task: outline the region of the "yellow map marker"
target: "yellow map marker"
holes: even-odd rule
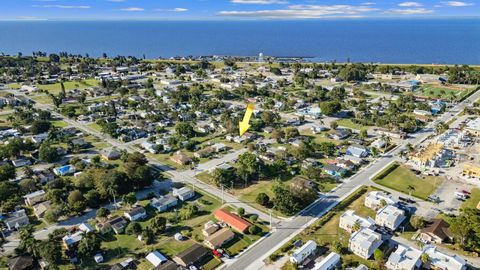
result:
[[[244,121],[239,122],[239,128],[240,136],[241,136],[248,130],[250,126],[249,121],[254,109],[254,105],[252,104],[248,104],[247,107],[243,120]]]

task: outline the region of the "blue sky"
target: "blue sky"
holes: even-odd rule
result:
[[[354,18],[400,17],[405,18],[428,17],[468,17],[480,15],[479,0],[444,1],[440,0],[399,1],[389,0],[353,0],[349,1],[315,0],[0,0],[0,20],[111,20],[124,19],[147,20],[206,20],[285,19],[321,19]]]

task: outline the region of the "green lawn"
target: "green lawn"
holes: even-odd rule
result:
[[[366,126],[359,124],[353,123],[351,119],[341,119],[337,121],[338,126],[348,128],[357,130],[361,130],[365,128],[366,128]]]
[[[461,207],[463,209],[469,209],[467,208],[475,209],[480,202],[480,188],[473,188],[471,192],[470,198],[463,203]]]
[[[51,121],[51,122],[54,127],[61,128],[67,127],[69,124],[61,120],[53,120],[55,121]]]
[[[68,81],[64,82],[65,90],[81,89],[84,89],[90,87],[98,86],[98,81],[94,79],[86,79],[88,80],[76,81]],[[46,90],[50,93],[54,94],[58,94],[61,90],[61,84],[59,83],[54,83],[56,84],[38,85],[36,86],[40,89]]]
[[[422,87],[417,93],[423,96],[434,98],[450,99],[453,95],[457,101],[469,93],[473,89],[471,88],[463,88],[454,86],[448,87],[450,86],[446,86],[427,84]]]
[[[374,180],[375,182],[381,185],[406,194],[410,194],[415,197],[425,200],[443,183],[442,179],[438,177],[428,176],[424,176],[418,177],[408,168],[404,166],[399,166],[387,175],[381,179]],[[413,187],[413,189],[409,189],[409,187]]]

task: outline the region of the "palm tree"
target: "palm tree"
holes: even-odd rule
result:
[[[360,220],[356,220],[352,227],[353,232],[357,231],[361,229],[361,224]]]
[[[425,253],[424,252],[421,256],[421,258],[420,258],[423,264],[427,264],[430,259],[429,255]]]
[[[411,185],[408,185],[407,189],[409,192],[409,196],[411,196],[413,191],[415,191],[415,187]]]

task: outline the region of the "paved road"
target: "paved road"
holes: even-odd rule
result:
[[[395,148],[388,153],[373,162],[367,167],[349,179],[337,189],[327,195],[329,197],[322,198],[313,204],[311,208],[300,214],[290,221],[281,222],[276,230],[258,244],[248,250],[236,259],[229,261],[226,268],[230,270],[257,269],[261,269],[264,265],[263,260],[280,247],[298,234],[305,228],[327,212],[344,198],[363,185],[369,185],[371,177],[375,175],[385,167],[397,159],[396,157],[405,147],[409,143],[414,146],[419,144],[433,134],[435,123],[432,123],[409,138],[403,141]],[[461,113],[466,106],[480,98],[480,92],[479,90],[463,102],[458,104],[438,118],[437,122],[447,122]]]

